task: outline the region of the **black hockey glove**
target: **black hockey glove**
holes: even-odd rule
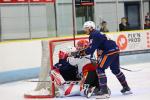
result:
[[[71,56],[73,56],[75,58],[80,58],[81,56],[80,55],[80,51],[75,51],[77,52],[71,52]]]
[[[84,50],[80,50],[82,51],[71,52],[71,56],[74,56],[75,58],[79,58],[86,55]]]

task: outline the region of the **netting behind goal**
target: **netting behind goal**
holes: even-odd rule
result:
[[[67,51],[67,48],[68,46],[73,47],[74,45],[74,39],[72,38],[58,38],[60,39],[45,40],[41,41],[42,45],[42,54],[41,67],[39,77],[39,81],[40,81],[42,82],[38,82],[38,83],[35,90],[28,94],[25,94],[25,97],[28,98],[51,98],[55,97],[55,90],[57,90],[55,86],[54,85],[53,79],[54,78],[50,77],[50,72],[53,68],[53,65],[57,63],[59,59],[58,56],[58,54],[60,50],[65,51]],[[44,94],[40,92],[42,89],[46,89],[47,87],[49,90],[49,94]],[[86,35],[85,37],[77,37],[75,40],[76,42],[81,39],[87,39]],[[49,82],[43,82],[45,81],[51,81]],[[34,93],[35,92],[37,93]]]

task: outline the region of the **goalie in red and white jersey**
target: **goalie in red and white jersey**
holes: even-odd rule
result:
[[[93,63],[88,59],[84,57],[80,58],[77,58],[71,57],[66,53],[62,51],[60,51],[59,54],[59,62],[55,65],[56,69],[52,70],[51,73],[54,78],[54,82],[55,81],[59,91],[58,96],[62,97],[67,96],[80,95],[84,96],[89,97],[91,96],[94,90],[96,90],[95,88],[99,89],[98,79],[97,75],[96,70],[97,65]],[[76,49],[78,50],[82,50],[88,47],[89,46],[89,42],[86,40],[79,40],[77,43]],[[78,71],[76,70],[77,68],[78,70]],[[81,79],[81,80],[78,79],[82,78]],[[71,81],[72,78],[73,81]],[[69,79],[69,82],[66,81],[68,81]],[[77,81],[78,80],[80,81]]]

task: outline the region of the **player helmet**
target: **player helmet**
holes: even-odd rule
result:
[[[92,21],[86,21],[83,26],[83,29],[87,28],[91,28],[95,29],[96,27],[95,23]]]
[[[68,56],[68,53],[61,51],[59,51],[59,59],[65,59],[66,60]]]
[[[88,47],[89,46],[89,42],[87,40],[83,39],[81,41],[80,39],[77,43],[77,48],[76,46],[77,50],[82,50]]]

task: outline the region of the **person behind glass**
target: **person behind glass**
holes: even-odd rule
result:
[[[145,19],[144,29],[150,29],[150,20],[149,19]]]
[[[106,21],[102,21],[100,31],[103,32],[109,32],[108,28],[107,27],[107,22]]]
[[[121,19],[121,23],[119,25],[119,30],[121,31],[125,31],[129,30],[129,25],[126,18],[124,17],[122,18]]]

